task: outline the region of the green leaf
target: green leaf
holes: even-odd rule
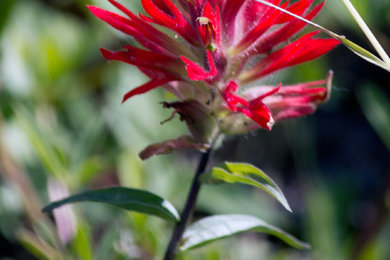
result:
[[[334,37],[336,38],[342,42],[347,48],[360,57],[365,60],[388,71],[390,71],[390,65],[384,62],[375,55],[370,52],[362,47],[351,41],[342,36],[338,36],[340,37]]]
[[[180,250],[184,251],[205,245],[213,241],[232,236],[240,233],[249,231],[269,234],[277,237],[289,245],[298,249],[310,249],[310,244],[300,241],[291,235],[276,227],[271,225],[256,217],[247,215],[214,215],[216,216],[207,217],[200,220],[188,227],[183,236],[182,243]]]
[[[220,167],[214,167],[207,173],[202,177],[202,181],[205,181],[211,183],[215,183],[215,180],[224,182],[231,183],[238,183],[245,184],[253,186],[260,188],[266,192],[280,202],[288,211],[292,212],[292,211],[284,195],[274,181],[262,171],[251,164],[243,163],[224,162]]]
[[[124,209],[157,216],[169,221],[177,222],[180,218],[175,208],[169,202],[154,194],[147,191],[122,187],[111,187],[97,190],[88,191],[57,201],[51,203],[45,207],[42,211],[47,212],[51,211],[63,205],[71,203],[84,201],[99,202],[105,203]]]

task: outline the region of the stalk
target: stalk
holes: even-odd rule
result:
[[[180,221],[176,226],[172,234],[171,239],[167,248],[164,258],[164,260],[173,260],[175,256],[178,245],[181,239],[187,225],[189,221],[193,214],[195,206],[199,192],[201,186],[200,177],[203,173],[207,165],[208,160],[209,160],[212,148],[208,150],[208,151],[202,154],[196,171],[193,179],[189,193],[188,192],[186,203]]]
[[[388,69],[390,69],[390,59],[386,52],[385,52],[383,48],[369,28],[365,22],[359,14],[355,8],[349,0],[343,0],[344,5],[346,6],[348,10],[355,20],[372,45],[378,53],[382,60],[387,66]]]

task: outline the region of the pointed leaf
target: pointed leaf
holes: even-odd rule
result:
[[[157,216],[170,221],[177,222],[180,218],[175,208],[169,202],[154,194],[147,191],[122,187],[112,187],[96,190],[88,191],[65,198],[65,199],[53,202],[46,206],[42,211],[47,212],[54,210],[54,209],[66,204],[83,201],[100,202],[105,203],[124,209]]]
[[[245,184],[257,187],[262,189],[273,197],[281,203],[288,211],[292,212],[292,211],[284,195],[280,189],[271,178],[262,171],[251,164],[243,163],[224,162],[222,166],[212,168],[208,173],[204,174],[202,180],[210,183],[221,181],[229,183],[238,183]]]
[[[349,49],[354,53],[363,59],[369,62],[386,70],[390,71],[390,69],[389,65],[385,63],[380,59],[376,56],[362,47],[349,40],[344,37],[341,36],[336,39],[338,39]]]
[[[183,251],[195,248],[209,243],[213,241],[232,236],[240,233],[249,231],[269,234],[277,237],[289,245],[298,249],[309,249],[310,245],[297,239],[291,235],[276,227],[271,225],[256,217],[247,215],[214,215],[216,216],[207,217],[200,220],[188,227],[183,236],[183,243],[179,249]]]

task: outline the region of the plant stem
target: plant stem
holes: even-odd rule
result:
[[[346,6],[348,10],[355,20],[372,45],[382,59],[382,60],[387,66],[388,71],[390,68],[390,59],[386,52],[385,52],[383,48],[369,28],[365,22],[352,4],[349,0],[343,0],[344,5]]]
[[[177,247],[181,239],[185,229],[189,221],[192,216],[201,185],[199,178],[203,173],[205,169],[211,153],[211,148],[207,152],[203,153],[201,157],[196,171],[194,176],[190,190],[187,196],[187,200],[180,221],[176,226],[172,234],[172,236],[166,251],[164,258],[164,260],[173,260],[176,252]]]

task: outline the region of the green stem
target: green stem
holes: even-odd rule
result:
[[[179,243],[181,239],[187,225],[191,217],[192,217],[196,202],[199,192],[201,186],[200,177],[203,173],[207,165],[211,152],[211,148],[205,153],[203,153],[201,157],[196,171],[194,176],[190,190],[187,196],[187,200],[180,221],[176,226],[172,234],[172,236],[164,257],[164,260],[173,260]]]
[[[383,48],[369,28],[365,22],[359,14],[355,8],[349,0],[343,0],[344,5],[345,5],[350,13],[358,24],[361,29],[368,39],[374,48],[378,53],[382,60],[387,66],[387,69],[390,69],[390,59],[386,52],[385,52]]]

